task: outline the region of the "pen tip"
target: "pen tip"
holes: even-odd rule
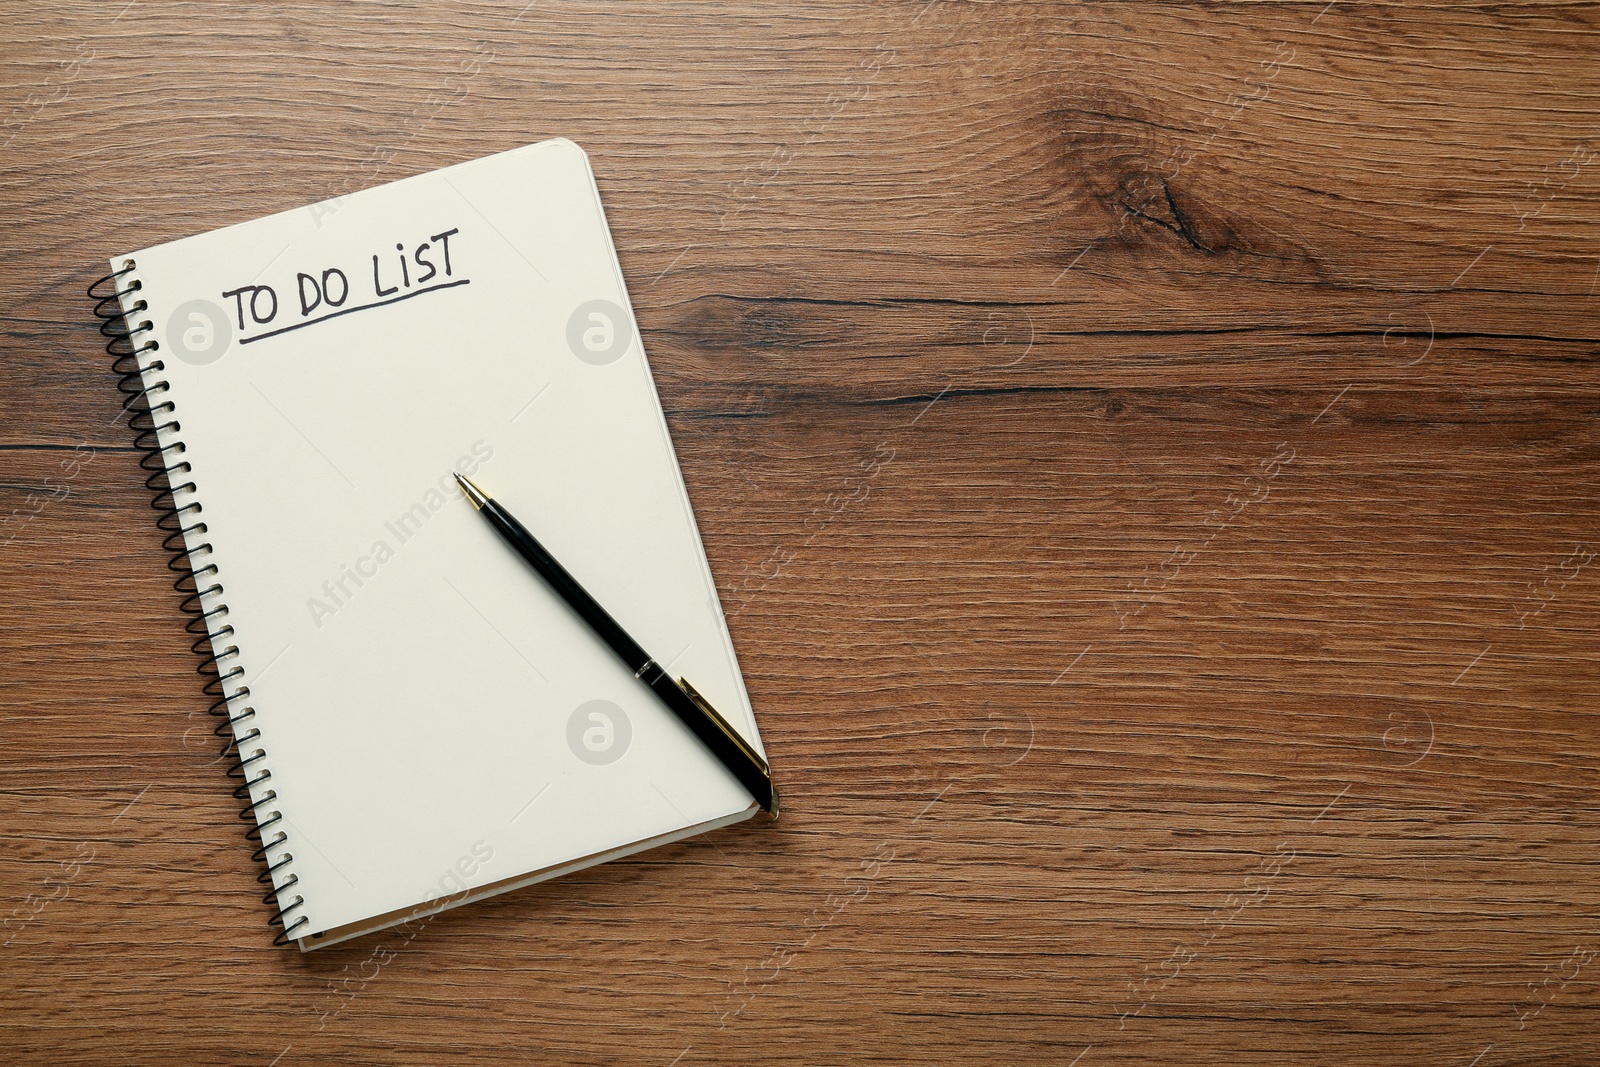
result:
[[[454,477],[469,501],[473,504],[475,509],[481,509],[484,503],[488,502],[489,498],[484,492],[469,479],[457,472],[451,471]]]

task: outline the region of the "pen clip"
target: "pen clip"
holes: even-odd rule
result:
[[[770,778],[770,769],[767,763],[721,715],[685,678],[681,677],[676,682],[688,697],[741,751],[745,755],[759,766],[764,774]]]

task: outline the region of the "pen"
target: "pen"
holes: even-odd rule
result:
[[[452,472],[469,500],[499,534],[584,621],[621,660],[740,782],[774,819],[779,815],[779,799],[766,762],[685,678],[675,682],[514,516],[463,475]]]

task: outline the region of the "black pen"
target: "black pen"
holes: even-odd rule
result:
[[[767,763],[684,678],[675,682],[517,519],[466,478],[456,472],[455,477],[468,498],[507,543],[533,567],[545,581],[654,694],[672,711],[743,785],[761,808],[775,819],[779,813],[778,795]]]

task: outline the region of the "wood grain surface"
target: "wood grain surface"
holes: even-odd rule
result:
[[[1600,692],[1597,314],[1600,310],[1600,9],[1589,3],[895,3],[206,3],[11,0],[2,13],[0,366],[0,1062],[68,1064],[1316,1064],[1463,1067],[1600,1063]],[[313,955],[273,948],[237,811],[214,755],[188,640],[85,290],[109,256],[554,136],[572,137],[590,152],[704,538],[786,805],[779,825],[736,827]]]

